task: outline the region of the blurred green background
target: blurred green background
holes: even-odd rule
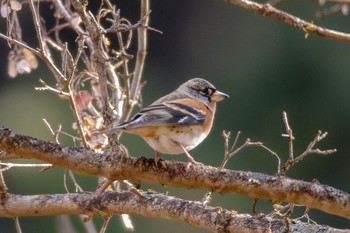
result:
[[[281,111],[287,111],[295,138],[295,154],[301,154],[319,129],[329,133],[326,139],[317,145],[321,150],[337,148],[338,152],[330,156],[311,155],[290,170],[287,176],[308,181],[314,179],[350,193],[350,148],[349,144],[350,120],[350,44],[312,36],[306,40],[303,33],[276,20],[251,13],[223,1],[213,0],[176,1],[164,0],[152,2],[151,26],[162,31],[163,35],[149,31],[149,45],[144,77],[147,82],[143,92],[143,104],[148,104],[157,98],[172,91],[181,83],[196,76],[209,80],[220,90],[231,95],[229,100],[219,103],[214,127],[209,137],[191,153],[196,160],[212,166],[219,166],[223,158],[224,147],[221,130],[228,130],[235,134],[238,130],[242,131],[240,144],[248,137],[262,142],[277,153],[285,162],[288,152],[288,142],[280,135],[285,132]],[[64,131],[74,134],[72,127],[73,117],[67,101],[60,99],[51,93],[35,91],[34,87],[39,85],[38,78],[53,84],[54,78],[41,62],[40,69],[29,75],[23,75],[12,80],[6,75],[8,50],[4,41],[0,40],[1,69],[0,88],[0,125],[8,127],[17,132],[48,140],[53,140],[42,120],[44,117],[55,129],[60,122]],[[41,175],[34,169],[14,169],[4,174],[11,193],[22,194],[64,193],[63,178],[64,171],[56,167]],[[275,174],[277,165],[275,158],[262,149],[248,148],[229,161],[227,168]],[[315,12],[320,9],[316,1],[287,1],[278,7],[307,20],[314,20],[316,24],[342,31],[349,31],[349,17],[336,15],[320,21],[315,19]],[[186,232],[206,232],[181,223],[132,215],[136,232]],[[215,195],[211,204],[244,213],[252,213],[252,199],[238,195]],[[24,232],[55,232],[60,226],[55,217],[19,218]],[[153,157],[154,153],[140,137],[124,135],[121,140],[132,155]],[[198,190],[185,190],[142,183],[142,188],[151,188],[190,200],[199,200],[205,192]],[[309,216],[319,223],[341,228],[350,228],[350,221],[313,210]],[[139,1],[120,0],[116,2],[122,16],[137,22],[139,18]],[[79,183],[87,190],[93,190],[97,183],[97,178],[77,176]],[[0,218],[0,233],[15,232],[14,222],[10,219]],[[118,216],[111,221],[108,232],[126,232]],[[29,24],[23,28],[25,40],[29,40],[31,45],[36,45],[33,27]],[[271,203],[267,201],[258,201],[257,211],[267,213],[271,210]],[[71,217],[78,232],[84,232],[77,217]],[[185,155],[173,156],[163,155],[163,158],[185,161]],[[22,10],[21,19],[31,21],[30,11]],[[62,143],[68,146],[75,146],[69,138],[63,138]],[[74,41],[75,37],[72,33],[62,40]],[[0,28],[3,32],[6,20],[0,19]],[[101,219],[94,219],[99,230],[102,223]],[[301,214],[302,208],[297,208],[297,214]]]

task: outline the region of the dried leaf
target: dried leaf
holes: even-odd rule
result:
[[[77,95],[75,97],[76,104],[78,111],[82,111],[83,110],[89,106],[93,98],[91,94],[87,91],[86,90],[82,91],[79,91]]]
[[[10,2],[10,6],[12,10],[16,11],[20,11],[22,8],[22,4],[16,0],[11,0]]]
[[[78,27],[81,22],[81,18],[77,16],[76,15],[73,19],[72,17],[71,23],[73,26],[74,27]]]
[[[348,16],[349,10],[349,5],[347,4],[342,4],[341,6],[341,10],[342,14],[346,16],[347,14]]]
[[[10,51],[8,57],[8,74],[11,78],[15,78],[17,76],[16,65],[17,62],[15,53],[14,51]]]
[[[31,68],[30,63],[25,59],[20,59],[16,64],[16,69],[17,73],[21,74],[26,73],[30,73],[32,69]]]
[[[105,36],[104,38],[104,42],[106,46],[110,46],[111,45],[111,41],[109,40],[110,39]]]
[[[1,14],[1,15],[3,18],[7,18],[9,15],[11,11],[11,8],[7,5],[5,1],[4,0],[1,4],[1,10],[0,8]]]
[[[29,50],[25,48],[24,47],[22,51],[23,53],[24,59],[26,59],[30,65],[31,69],[36,69],[38,66],[38,62],[36,56]]]
[[[108,145],[108,140],[107,136],[106,136],[102,134],[92,134],[90,138],[87,136],[89,143],[90,148],[96,150],[102,148],[107,145]]]
[[[325,4],[326,2],[326,0],[319,0],[318,3],[319,1],[319,5],[321,5],[321,6]]]

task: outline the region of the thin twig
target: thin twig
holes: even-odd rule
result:
[[[289,145],[289,160],[293,160],[294,158],[293,144],[293,140],[295,139],[293,135],[292,129],[290,128],[287,116],[287,114],[284,110],[282,114],[283,116],[283,121],[285,125],[286,130],[286,134],[282,134],[283,137],[288,137]]]
[[[35,90],[42,91],[46,90],[51,91],[57,94],[62,96],[69,97],[69,93],[65,92],[60,89],[58,89],[51,87],[45,83],[46,82],[41,79],[39,79],[39,81],[42,86],[43,87],[35,87]]]
[[[86,233],[96,233],[98,232],[95,225],[93,221],[84,221],[86,216],[84,215],[80,215],[80,219],[83,224],[84,228]]]
[[[319,130],[314,138],[308,145],[305,151],[301,153],[301,154],[294,158],[293,145],[293,140],[295,139],[293,135],[292,130],[289,125],[288,121],[287,114],[286,112],[283,112],[283,122],[284,122],[287,134],[282,134],[283,137],[288,137],[289,141],[289,157],[287,161],[285,163],[282,169],[280,174],[284,175],[289,169],[302,160],[308,155],[312,154],[329,155],[334,153],[338,150],[334,149],[322,150],[318,149],[314,149],[315,145],[322,140],[327,136],[327,132],[323,133]]]
[[[12,168],[35,168],[40,167],[40,168],[44,167],[45,168],[53,166],[52,164],[24,164],[10,163],[6,163],[0,162],[0,166],[4,166],[4,168],[1,168],[0,171],[4,171],[8,170]]]
[[[127,104],[128,107],[124,109],[122,121],[128,119],[132,111],[134,103],[136,103],[138,98],[140,94],[140,85],[144,68],[147,51],[147,29],[149,22],[150,5],[149,0],[141,0],[141,14],[140,18],[142,19],[142,23],[138,28],[138,49],[136,57],[136,62],[134,71],[132,81],[130,85],[130,93],[129,97],[130,99]]]
[[[221,164],[219,168],[221,170],[225,167],[230,158],[242,151],[245,148],[251,146],[255,146],[260,147],[267,151],[271,154],[275,156],[278,162],[277,169],[277,174],[279,174],[281,170],[281,161],[277,153],[272,150],[266,146],[261,142],[252,142],[248,137],[245,142],[245,143],[240,146],[236,149],[235,147],[237,144],[239,137],[241,133],[242,132],[238,131],[235,137],[234,141],[232,145],[229,150],[229,142],[231,134],[231,132],[229,132],[223,131],[222,136],[223,134],[225,151],[224,154],[225,154],[224,159]],[[204,204],[208,204],[211,200],[211,198],[212,192],[207,192],[200,201]]]
[[[16,228],[16,232],[18,233],[22,233],[22,231],[19,221],[19,217],[15,217],[14,219]]]
[[[40,52],[44,54],[45,54],[45,43],[43,39],[42,33],[41,24],[39,20],[40,20],[37,12],[37,9],[35,8],[33,0],[29,0],[29,4],[33,17],[34,24],[35,28],[39,43],[40,48]],[[38,5],[39,7],[39,4]]]
[[[56,76],[58,83],[62,84],[62,83],[66,82],[66,78],[65,77],[57,68],[54,64],[52,60],[48,55],[47,52],[47,48],[44,41],[42,33],[41,25],[39,17],[37,10],[34,5],[34,1],[30,0],[29,3],[30,8],[32,12],[36,33],[37,35],[40,48],[39,53],[40,53],[40,57],[44,60],[49,67]]]
[[[327,132],[322,133],[321,131],[318,131],[314,139],[309,144],[306,150],[294,159],[293,163],[295,164],[299,162],[307,156],[307,155],[312,154],[328,155],[336,152],[338,150],[334,149],[326,150],[313,149],[316,144],[326,137],[327,133]]]
[[[335,40],[346,42],[350,42],[350,34],[333,30],[323,27],[318,26],[311,22],[308,22],[300,18],[281,10],[277,9],[269,4],[261,4],[254,1],[246,0],[226,0],[230,3],[238,6],[252,12],[265,16],[274,18],[283,22],[304,32],[306,36],[310,34],[319,36]]]
[[[150,11],[150,5],[149,0],[142,0],[141,3],[141,14],[139,18],[144,19],[141,26],[138,29],[138,50],[136,58],[136,62],[135,67],[133,79],[131,84],[131,88],[130,92],[132,101],[133,100],[134,102],[139,93],[139,87],[142,75],[144,68],[145,60],[147,52],[147,27],[149,23],[149,17],[148,15]]]
[[[50,132],[54,137],[55,140],[57,144],[60,144],[59,140],[59,136],[62,134],[67,136],[72,139],[74,143],[81,140],[80,138],[70,134],[63,131],[62,130],[62,125],[60,124],[59,123],[58,130],[54,131],[48,121],[44,118],[43,120],[45,125],[46,125]]]
[[[5,182],[4,178],[3,173],[4,172],[0,171],[0,202],[1,202],[5,199],[8,194],[8,192],[7,194],[8,189]]]
[[[109,221],[110,223],[111,217],[112,216],[105,216],[104,219],[103,224],[99,233],[105,233],[107,229],[108,225]]]
[[[104,184],[103,182],[102,184],[95,192],[95,196],[98,197],[114,182],[110,180],[105,179],[107,180],[104,180]]]
[[[70,170],[68,170],[68,173],[75,187],[75,192],[84,192],[83,188],[80,186],[76,180],[74,175],[72,171]]]
[[[80,133],[83,145],[85,148],[89,148],[88,144],[84,130],[82,121],[76,104],[74,90],[72,87],[72,82],[73,78],[72,77],[69,81],[68,88],[70,98],[70,104],[73,110],[73,113],[77,122],[76,121],[78,128],[77,126],[79,133]]]

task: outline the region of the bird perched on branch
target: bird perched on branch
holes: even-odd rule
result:
[[[219,91],[209,82],[200,78],[194,78],[184,83],[171,93],[165,96],[160,98],[150,105],[144,108],[128,121],[121,124],[114,128],[104,131],[104,133],[111,133],[117,131],[122,131],[131,134],[135,134],[140,136],[155,150],[157,162],[160,158],[160,153],[169,154],[178,154],[185,153],[188,159],[188,163],[198,164],[188,152],[194,148],[206,138],[212,128],[214,116],[216,109],[216,103],[229,97],[228,95]]]

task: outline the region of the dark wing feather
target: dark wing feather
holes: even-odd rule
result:
[[[130,129],[148,126],[177,125],[198,125],[204,123],[205,117],[204,113],[195,109],[180,103],[174,102],[167,102],[169,103],[151,105],[145,108],[134,116],[131,120],[120,125],[115,129]]]

